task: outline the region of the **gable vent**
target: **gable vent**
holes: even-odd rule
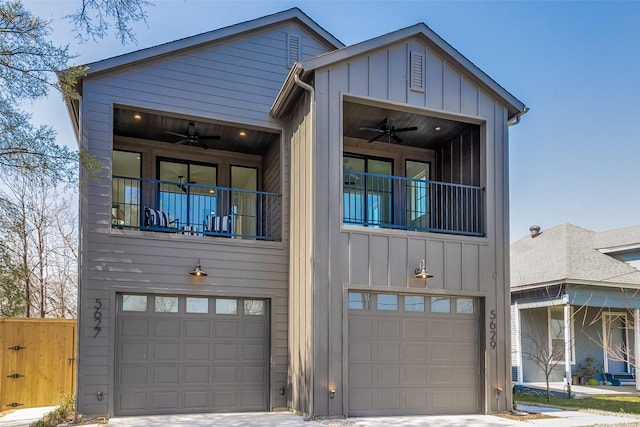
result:
[[[296,62],[300,60],[299,49],[299,37],[297,36],[289,35],[288,43],[288,47],[289,55],[288,53],[289,61],[289,66],[292,66]]]
[[[424,92],[424,55],[420,53],[414,52],[410,52],[410,89],[413,91]]]

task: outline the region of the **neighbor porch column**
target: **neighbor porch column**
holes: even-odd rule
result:
[[[513,320],[515,327],[515,341],[516,352],[517,374],[517,380],[518,384],[523,384],[523,367],[522,348],[521,329],[520,312],[520,308],[518,302],[515,302],[514,318]]]
[[[635,370],[636,390],[640,392],[640,308],[634,308],[634,354]]]
[[[570,305],[568,299],[564,306],[564,337],[565,359],[565,377],[567,384],[567,388],[569,396],[571,396],[571,339],[570,332],[571,332]]]

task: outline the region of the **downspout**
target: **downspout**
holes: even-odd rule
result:
[[[508,121],[507,124],[509,127],[512,126],[519,124],[521,117],[529,111],[529,107],[524,107],[524,109],[513,116],[513,118]]]
[[[311,141],[310,160],[310,164],[313,165],[313,144],[314,138],[315,106],[315,91],[313,87],[299,78],[299,73],[295,73],[293,77],[296,85],[309,92],[310,100],[309,114],[311,118],[309,126],[309,132]],[[314,381],[315,367],[313,361],[315,359],[314,346],[316,340],[315,327],[312,327],[312,341],[310,345],[311,359],[310,386],[309,416],[313,418],[315,414],[314,407],[314,395],[315,379]],[[312,311],[310,316],[312,323],[315,321],[314,316],[313,303],[315,300],[315,286],[313,285],[314,271],[313,267],[315,258],[312,254],[309,267],[309,272],[311,291]],[[315,206],[315,193],[312,188],[306,188],[307,194],[311,194],[312,206]],[[315,181],[313,178],[316,170],[312,167],[311,182],[307,185],[311,187]],[[315,211],[311,209],[308,211],[312,212],[312,221],[315,225]],[[311,243],[312,253],[315,247]],[[313,228],[311,227],[311,232],[313,235]],[[310,241],[313,242],[313,236]]]

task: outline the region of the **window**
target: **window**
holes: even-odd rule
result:
[[[363,225],[376,227],[391,224],[393,219],[393,205],[392,176],[393,165],[390,160],[344,155],[343,160],[343,221],[346,223]]]
[[[178,297],[174,297],[156,296],[155,299],[155,305],[154,312],[177,313],[178,311]]]
[[[469,298],[459,298],[457,299],[456,300],[456,313],[459,314],[474,314],[474,300]]]
[[[431,297],[431,313],[451,313],[451,306],[450,302],[451,302],[450,298],[442,297]]]
[[[112,226],[120,228],[129,227],[137,227],[140,223],[140,188],[141,166],[141,153],[114,150],[112,161],[112,210],[111,214]]]
[[[180,225],[189,224],[202,224],[208,214],[218,212],[218,200],[215,187],[217,183],[217,169],[215,165],[211,165],[191,163],[184,163],[160,159],[159,164],[159,209],[169,214],[171,220],[178,219]]]
[[[259,300],[244,300],[244,315],[259,316],[265,315],[265,301]]]
[[[139,295],[122,295],[122,311],[143,312],[147,310],[147,296]]]
[[[408,296],[404,296],[404,312],[425,312],[425,300],[424,296],[412,296],[406,295]]]
[[[208,313],[208,309],[209,299],[200,297],[186,297],[186,313]]]
[[[237,314],[237,300],[233,299],[216,299],[216,314]]]
[[[349,292],[349,310],[371,310],[371,295],[367,293],[361,293]]]
[[[414,161],[405,161],[407,182],[406,183],[406,200],[407,224],[410,226],[424,229],[429,227],[429,190],[428,183],[430,172],[430,163]]]
[[[256,231],[258,216],[258,210],[262,206],[258,206],[256,193],[258,186],[258,172],[256,168],[236,166],[231,166],[231,187],[233,188],[232,205],[233,212],[229,209],[227,213],[234,213],[235,222],[232,226],[233,233],[250,237],[257,235]]]
[[[549,348],[551,360],[556,361],[564,362],[565,358],[565,345],[564,334],[565,330],[564,313],[564,306],[552,306],[548,308],[548,330]],[[571,315],[570,325],[571,353],[571,363],[575,363],[575,349],[573,343],[573,339],[574,335],[573,330],[573,320]]]
[[[398,311],[398,295],[384,294],[377,294],[377,311]]]

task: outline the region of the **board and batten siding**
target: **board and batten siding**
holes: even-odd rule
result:
[[[97,177],[83,184],[80,198],[81,252],[79,307],[79,346],[78,411],[88,416],[113,416],[116,292],[182,295],[256,297],[270,299],[271,327],[270,408],[287,406],[287,398],[279,393],[288,380],[288,285],[289,281],[288,230],[288,194],[281,189],[288,188],[288,146],[268,152],[267,157],[280,156],[280,162],[269,162],[274,168],[265,171],[265,184],[271,192],[282,192],[282,217],[277,225],[283,229],[282,242],[261,242],[111,229],[111,171],[113,115],[114,105],[124,105],[161,111],[174,115],[207,119],[254,127],[280,134],[282,125],[268,113],[289,69],[287,41],[292,34],[299,38],[301,60],[330,50],[296,22],[289,21],[273,26],[116,69],[90,75],[83,82],[79,146],[104,164]],[[189,275],[198,259],[209,276],[197,279]]]
[[[500,384],[503,390],[510,390],[510,355],[508,268],[508,171],[507,108],[468,73],[455,65],[425,39],[413,37],[358,56],[328,65],[315,71],[316,115],[313,161],[313,219],[313,316],[314,334],[312,362],[314,366],[313,414],[340,415],[348,412],[347,383],[345,373],[346,289],[368,289],[373,292],[380,291],[473,296],[480,299],[483,317],[481,330],[482,346],[478,351],[487,353],[483,368],[486,373],[482,391],[484,412],[493,412],[511,409],[510,393],[504,391],[499,399],[495,398],[495,387]],[[486,190],[486,237],[471,237],[342,226],[341,210],[342,144],[342,102],[347,95],[352,103],[359,97],[370,103],[378,102],[387,108],[399,108],[428,115],[430,111],[454,119],[480,124],[480,158],[474,161],[479,170],[466,177],[452,164],[448,171],[463,180],[479,180]],[[407,79],[410,52],[418,52],[425,57],[424,91],[412,91]],[[435,277],[429,280],[428,289],[417,287],[412,272],[423,258]],[[336,399],[330,399],[327,391],[331,386],[337,390]],[[497,332],[495,342],[488,342],[492,330]]]
[[[291,171],[290,198],[291,202],[289,291],[290,305],[289,320],[290,404],[293,409],[305,413],[312,413],[311,399],[312,373],[313,369],[312,356],[313,336],[318,327],[312,320],[314,304],[312,287],[313,239],[314,216],[312,210],[313,206],[312,167],[313,158],[312,111],[309,96],[308,93],[291,114],[291,134],[290,139]]]

